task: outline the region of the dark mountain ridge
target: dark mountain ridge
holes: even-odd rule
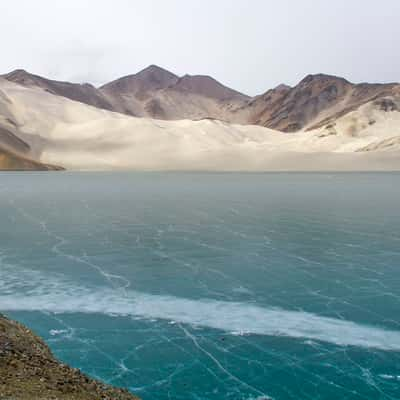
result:
[[[77,101],[100,108],[101,108],[113,111],[113,106],[99,90],[89,83],[80,84],[47,79],[37,75],[32,74],[22,69],[18,69],[10,73],[3,75],[2,77],[8,80],[26,87],[38,87],[50,93],[68,98],[72,100]]]

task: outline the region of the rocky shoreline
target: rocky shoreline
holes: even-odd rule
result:
[[[24,326],[7,318],[0,314],[0,399],[9,400],[93,400],[101,399],[106,400],[139,400],[126,390],[115,388],[90,378],[83,374],[80,370],[71,368],[55,359],[47,345],[37,336]]]

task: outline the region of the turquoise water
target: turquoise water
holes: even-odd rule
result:
[[[400,174],[295,174],[11,173],[0,175],[0,310],[26,324],[44,337],[58,358],[112,384],[126,387],[145,399],[353,399],[400,399]]]

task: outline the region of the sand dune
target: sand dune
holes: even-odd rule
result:
[[[8,129],[29,145],[29,156],[44,163],[60,165],[68,169],[110,170],[116,169],[157,170],[247,170],[251,171],[274,170],[387,170],[400,169],[399,147],[378,145],[400,134],[400,112],[391,109],[384,110],[381,103],[373,101],[325,126],[312,131],[287,134],[259,126],[233,125],[219,121],[211,120],[192,121],[188,120],[171,121],[137,118],[96,108],[49,93],[43,89],[26,87],[0,79],[0,107],[8,115],[9,123]],[[381,151],[375,151],[367,146],[377,146]]]

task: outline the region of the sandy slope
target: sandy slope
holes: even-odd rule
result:
[[[13,132],[30,145],[30,155],[45,163],[59,165],[71,169],[209,170],[371,170],[400,169],[400,149],[394,137],[400,136],[400,111],[382,111],[381,104],[370,103],[336,121],[336,125],[331,124],[310,132],[287,134],[258,126],[231,125],[214,120],[190,121],[164,121],[132,117],[99,109],[52,94],[37,88],[28,88],[0,79],[0,108],[14,124]],[[392,139],[394,145],[387,146],[387,139]]]

